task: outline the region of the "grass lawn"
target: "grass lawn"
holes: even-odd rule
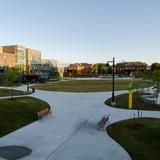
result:
[[[11,132],[28,124],[36,120],[37,118],[37,112],[45,108],[49,107],[49,105],[45,102],[35,98],[29,97],[24,97],[22,98],[14,98],[14,100],[8,99],[1,99],[0,102],[0,137],[1,137]]]
[[[11,90],[9,89],[4,89],[0,88],[0,97],[9,96],[11,96]],[[19,95],[24,95],[25,93],[26,92],[15,90],[13,90],[13,94],[14,96]]]
[[[139,100],[139,96],[137,94],[133,94],[133,109],[149,110],[155,110],[160,111],[160,105],[156,104],[150,104],[142,102]],[[122,95],[115,96],[115,99],[116,105],[114,106],[111,107],[119,108],[128,109],[128,94],[120,94]],[[106,103],[104,104],[111,106],[111,102],[112,98],[110,98],[104,102]]]
[[[59,81],[51,83],[47,83],[36,85],[35,86],[36,89],[52,91],[56,91],[73,92],[96,92],[111,91],[112,89],[112,80],[74,80],[70,81]],[[128,89],[129,83],[131,81],[127,80],[116,80],[115,83],[115,90],[123,90]],[[137,81],[137,86],[141,88],[149,86],[148,85],[148,83],[143,81]]]
[[[114,124],[113,124],[107,128],[107,133],[120,144],[125,148],[132,158],[134,160],[156,160],[160,159],[158,158],[160,154],[160,119],[152,118],[143,118],[141,119],[133,119],[121,121]]]

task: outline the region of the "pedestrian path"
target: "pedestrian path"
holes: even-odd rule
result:
[[[32,96],[43,100],[49,103],[53,111],[53,115],[45,118],[39,121],[37,121],[18,130],[0,139],[0,146],[12,145],[25,146],[32,149],[32,154],[22,159],[23,160],[83,160],[118,160],[116,159],[130,160],[131,159],[127,152],[118,144],[114,140],[110,138],[104,130],[97,130],[97,123],[101,118],[105,114],[110,114],[110,122],[113,123],[125,119],[132,118],[138,112],[135,110],[131,110],[117,109],[109,107],[104,104],[104,101],[111,96],[111,92],[87,93],[73,93],[57,92],[41,91],[37,90]],[[143,111],[143,116],[155,117],[160,118],[160,112]],[[115,93],[118,94],[126,92],[124,91],[120,91]]]

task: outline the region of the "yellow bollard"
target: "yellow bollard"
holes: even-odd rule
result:
[[[132,90],[129,90],[129,103],[128,106],[129,104],[129,109],[132,109]]]
[[[131,109],[132,109],[132,83],[130,83],[129,86],[129,95],[128,99],[129,97],[128,104],[128,108]]]

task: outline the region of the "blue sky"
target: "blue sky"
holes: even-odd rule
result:
[[[160,62],[160,0],[0,0],[0,45],[19,44],[40,50],[43,52],[43,58],[48,58],[60,60],[60,61],[69,63],[74,62],[87,62],[91,63],[100,62],[105,62],[115,57],[117,62],[125,60],[126,61],[143,61],[149,63],[156,62]]]

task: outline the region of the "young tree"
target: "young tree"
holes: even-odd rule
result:
[[[158,69],[154,71],[153,74],[152,79],[153,77],[153,89],[155,89],[156,98],[156,102],[157,102],[159,93],[160,93],[160,69]]]
[[[11,98],[13,101],[13,89],[15,81],[18,79],[18,69],[14,67],[10,67],[12,68],[8,68],[5,73],[5,84],[10,87],[11,87]]]
[[[102,65],[100,69],[102,74],[107,74],[107,67],[104,65]]]
[[[113,71],[113,69],[110,65],[108,68],[108,74],[111,74]]]

